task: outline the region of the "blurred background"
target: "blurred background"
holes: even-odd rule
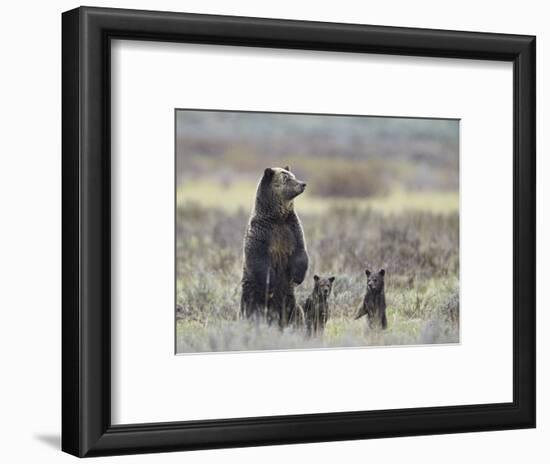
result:
[[[459,158],[459,120],[394,118],[203,111],[182,111],[177,111],[177,170],[178,192],[183,198],[205,204],[222,206],[221,199],[227,201],[230,208],[249,207],[259,177],[265,167],[289,164],[296,175],[310,185],[304,207],[327,206],[345,198],[347,204],[367,201],[373,206],[400,209],[417,206],[423,208],[449,209],[458,206]],[[381,205],[373,199],[384,200]]]
[[[177,276],[177,351],[206,351],[360,345],[458,342],[459,198],[459,121],[455,120],[188,110],[178,110],[176,114]],[[310,259],[309,271],[305,282],[297,288],[298,301],[311,293],[314,273],[336,275],[333,314],[323,338],[313,340],[290,334],[262,333],[252,340],[239,319],[240,281],[242,270],[242,240],[253,203],[257,184],[265,168],[286,165],[308,185],[306,192],[295,200],[295,208],[302,220]],[[364,321],[353,321],[353,315],[365,294],[365,267],[386,269],[389,330],[382,334],[366,333]]]

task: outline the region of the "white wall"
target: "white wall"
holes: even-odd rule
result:
[[[0,95],[1,132],[0,139],[0,304],[2,319],[0,330],[1,357],[0,372],[0,424],[2,441],[0,455],[5,462],[23,462],[34,458],[44,462],[68,461],[72,458],[59,452],[60,414],[60,229],[61,205],[60,172],[61,124],[60,120],[61,12],[79,5],[73,1],[39,2],[6,2],[2,5]],[[369,3],[344,0],[329,2],[286,0],[260,2],[252,0],[126,1],[99,2],[90,0],[87,5],[331,21],[528,34],[538,35],[538,232],[539,238],[538,297],[538,429],[530,430],[286,446],[108,458],[102,462],[209,462],[222,459],[226,462],[275,462],[313,459],[319,462],[392,462],[453,463],[474,462],[486,457],[495,462],[543,462],[550,430],[549,372],[550,342],[544,329],[550,322],[546,309],[550,300],[544,286],[550,271],[543,257],[549,257],[549,245],[540,239],[550,232],[542,207],[548,203],[549,188],[543,189],[543,178],[550,179],[550,163],[543,161],[545,138],[542,114],[550,109],[550,100],[541,85],[549,65],[550,22],[542,1],[526,0],[519,2],[463,0],[459,2],[389,0]]]

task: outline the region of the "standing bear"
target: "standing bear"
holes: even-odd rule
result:
[[[383,268],[378,272],[371,272],[368,268],[365,272],[367,277],[367,288],[363,303],[354,319],[358,319],[365,315],[367,316],[367,321],[369,328],[386,329],[387,327],[386,307],[384,283],[385,270]]]
[[[282,328],[288,324],[289,315],[294,312],[296,304],[293,288],[303,282],[308,266],[308,259],[302,226],[294,208],[293,200],[305,190],[306,184],[295,177],[287,165],[285,168],[266,168],[257,188],[255,202],[244,238],[244,265],[242,281],[241,313],[243,317],[259,320],[264,318],[268,324],[276,323]]]
[[[315,336],[322,335],[326,326],[330,313],[328,299],[332,291],[332,287],[335,277],[324,278],[314,275],[314,288],[312,294],[307,299],[304,305],[304,316],[306,323],[306,329],[308,336]]]

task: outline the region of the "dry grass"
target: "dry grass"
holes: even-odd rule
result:
[[[309,190],[297,200],[297,207],[300,213],[323,214],[335,208],[356,209],[365,210],[370,209],[385,215],[416,211],[428,211],[434,213],[448,213],[457,212],[459,207],[459,196],[457,191],[443,192],[419,191],[412,192],[395,189],[385,194],[363,197],[344,196],[340,197],[323,197],[310,194]],[[184,182],[177,190],[177,203],[181,205],[185,203],[207,208],[219,209],[234,213],[241,209],[248,213],[252,208],[257,182],[246,179],[230,180],[224,182],[205,178],[199,178]]]
[[[242,268],[242,240],[250,208],[218,208],[181,200],[177,212],[177,302],[182,309],[177,318],[177,352],[229,351],[384,345],[402,345],[458,342],[459,281],[459,234],[458,201],[444,213],[425,212],[418,207],[395,213],[393,209],[373,208],[368,203],[328,204],[322,210],[314,206],[317,198],[297,200],[297,209],[303,222],[311,263],[305,282],[297,288],[298,301],[303,301],[312,290],[313,274],[336,275],[331,303],[331,315],[323,338],[306,338],[302,332],[289,329],[282,332],[274,328],[252,325],[239,319],[240,283]],[[366,281],[364,269],[386,268],[386,293],[389,329],[383,332],[368,331],[365,320],[352,320],[364,296]],[[231,194],[225,198],[230,203]]]

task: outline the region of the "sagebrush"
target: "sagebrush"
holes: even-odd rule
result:
[[[440,213],[413,211],[388,214],[368,208],[346,207],[331,207],[321,212],[300,212],[299,202],[297,208],[304,228],[310,261],[306,281],[296,288],[297,301],[302,303],[312,291],[314,274],[336,275],[331,300],[331,314],[322,337],[306,337],[304,332],[290,328],[283,330],[240,320],[240,280],[242,273],[242,241],[249,214],[245,209],[231,210],[202,206],[191,201],[178,204],[176,221],[177,273],[177,310],[176,336],[178,352],[195,352],[389,345],[407,345],[437,343],[456,343],[459,339],[459,211]],[[388,330],[368,330],[365,320],[353,320],[363,299],[366,287],[365,268],[376,269],[383,267],[386,271],[386,293]]]

